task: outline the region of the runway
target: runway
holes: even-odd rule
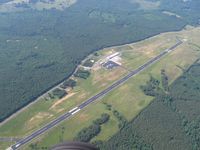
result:
[[[99,93],[88,99],[82,103],[78,106],[74,108],[57,118],[46,125],[40,129],[34,132],[28,136],[16,142],[16,144],[12,145],[10,148],[10,150],[16,150],[20,148],[22,146],[26,144],[32,140],[32,139],[36,138],[42,134],[46,132],[57,125],[61,122],[67,119],[68,119],[95,101],[99,100],[101,98],[106,95],[110,92],[124,83],[130,78],[134,76],[149,67],[153,64],[158,61],[164,56],[169,53],[175,50],[175,48],[182,44],[183,42],[179,40],[178,41],[176,44],[169,48],[165,50],[161,53],[144,64],[138,68],[132,71],[127,75],[115,82],[110,86]]]

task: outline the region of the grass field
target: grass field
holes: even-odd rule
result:
[[[179,47],[175,51],[163,58],[152,66],[138,75],[132,78],[127,82],[104,97],[101,102],[94,103],[69,120],[64,122],[58,126],[42,136],[34,142],[40,147],[47,147],[65,140],[72,140],[81,129],[88,126],[91,122],[105,112],[109,113],[111,117],[107,123],[103,125],[101,133],[92,140],[107,140],[118,131],[118,121],[109,110],[108,111],[104,103],[112,105],[112,108],[118,111],[129,121],[138,115],[154,98],[144,95],[140,88],[149,78],[152,75],[160,80],[160,73],[161,69],[165,69],[167,74],[169,75],[170,83],[172,83],[176,78],[182,74],[183,70],[188,68],[199,56],[200,52],[189,43],[194,43],[198,44],[198,37],[200,34],[200,28],[195,28],[177,32],[169,33],[165,33],[143,41],[134,44],[130,44],[118,47],[113,47],[107,48],[98,52],[102,57],[111,51],[118,51],[122,52],[122,62],[123,66],[133,70],[165,49],[173,45],[176,41],[174,37],[178,36],[180,38],[186,41]],[[50,101],[40,100],[28,109],[18,115],[17,116],[0,127],[0,135],[5,136],[12,136],[23,137],[25,133],[29,133],[37,129],[47,122],[66,111],[70,110],[70,109],[106,87],[127,73],[127,71],[121,68],[117,68],[111,71],[100,69],[96,71],[92,71],[91,76],[86,80],[78,79],[78,86],[69,92],[74,94],[73,95],[60,103],[52,108],[58,100],[48,100]],[[64,134],[61,132],[64,128]],[[28,150],[28,147],[23,148]]]
[[[13,142],[0,142],[0,149],[5,150],[7,148],[9,147],[7,146],[14,144]]]

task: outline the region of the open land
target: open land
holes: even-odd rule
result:
[[[103,126],[101,133],[94,139],[101,140],[107,140],[119,130],[117,125],[118,121],[107,108],[105,104],[110,104],[112,108],[118,111],[129,121],[138,115],[153,99],[153,97],[145,96],[140,88],[149,78],[149,73],[159,78],[160,70],[164,68],[169,76],[170,82],[171,83],[179,76],[181,75],[184,68],[188,68],[198,57],[199,53],[196,49],[188,50],[191,46],[190,42],[198,43],[199,28],[192,29],[184,30],[180,32],[170,33],[165,33],[137,43],[124,45],[125,46],[110,47],[98,52],[100,56],[104,57],[109,51],[118,51],[122,53],[121,57],[123,66],[132,70],[143,64],[148,60],[156,56],[162,51],[176,43],[176,35],[183,40],[185,40],[184,44],[179,47],[173,52],[149,68],[133,78],[132,78],[126,83],[113,91],[103,98],[102,102],[96,103],[93,104],[82,111],[74,117],[53,129],[48,133],[44,135],[39,139],[38,146],[40,147],[51,146],[46,144],[47,143],[55,144],[60,141],[59,137],[61,133],[59,131],[63,126],[66,130],[66,133],[62,139],[65,140],[70,140],[84,127],[86,127],[103,112],[108,112],[112,118]],[[73,95],[55,106],[58,100],[41,100],[37,102],[29,109],[21,113],[4,125],[0,127],[0,131],[1,135],[7,137],[7,136],[22,137],[29,134],[51,120],[68,110],[69,110],[81,102],[110,85],[114,81],[125,75],[129,71],[122,68],[116,68],[112,70],[106,70],[102,68],[97,71],[92,71],[91,75],[87,80],[78,79],[78,84],[74,89],[70,91]],[[140,57],[140,60],[135,57]],[[112,130],[108,130],[112,127]],[[101,74],[97,73],[101,72]]]

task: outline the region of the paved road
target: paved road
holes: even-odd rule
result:
[[[52,128],[57,125],[64,120],[68,119],[78,112],[83,109],[90,104],[95,101],[104,96],[125,82],[130,78],[139,73],[150,66],[154,63],[161,59],[163,56],[172,51],[176,49],[175,48],[183,43],[182,41],[178,41],[176,44],[169,48],[164,51],[157,56],[153,58],[135,70],[132,71],[127,75],[115,82],[110,86],[104,90],[92,97],[87,100],[78,106],[69,111],[57,118],[40,129],[34,132],[30,135],[20,140],[10,147],[11,150],[15,150],[20,148],[22,146],[45,132],[46,132]]]

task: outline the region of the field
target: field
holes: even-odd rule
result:
[[[182,149],[187,150],[195,149],[193,150],[199,150],[200,146],[199,138],[200,136],[199,131],[200,127],[199,116],[200,113],[199,108],[199,97],[200,95],[199,90],[200,84],[199,79],[200,67],[199,58],[191,67],[185,70],[183,74],[176,80],[171,85],[168,93],[172,99],[170,103],[165,102],[160,98],[156,97],[154,101],[143,111],[134,120],[130,121],[126,127],[112,137],[109,141],[104,143],[101,149],[116,149],[125,150],[133,144],[131,142],[127,142],[129,136],[136,135],[140,137],[140,140],[144,141],[143,144],[146,143],[150,144],[152,149],[156,150],[158,149],[167,150],[171,149],[176,150]]]
[[[6,118],[31,102],[54,86],[70,76],[83,59],[91,53],[109,46],[135,42],[160,33],[177,30],[181,30],[186,24],[197,25],[199,17],[199,12],[197,0],[190,1],[186,10],[182,9],[185,5],[176,1],[172,3],[172,6],[166,5],[166,1],[161,1],[159,5],[153,9],[147,9],[152,7],[153,3],[143,0],[141,4],[142,10],[138,3],[130,3],[130,1],[117,0],[100,0],[90,0],[84,1],[78,0],[68,8],[60,10],[59,9],[39,10],[30,8],[18,12],[0,13],[0,67],[1,77],[0,84],[0,122]],[[171,11],[183,17],[181,19],[176,17],[161,13],[163,10],[167,11]],[[19,5],[18,8],[27,8],[26,5]],[[3,0],[0,3],[1,6],[8,0]],[[142,62],[149,57],[138,60]],[[58,2],[64,2],[56,0],[56,8]],[[170,25],[165,23],[170,21]],[[134,62],[127,67],[135,64]],[[37,6],[43,8],[43,5]],[[137,53],[136,57],[141,53]],[[180,8],[173,7],[180,6]]]
[[[66,140],[72,140],[81,129],[90,125],[92,121],[99,117],[102,113],[106,112],[110,115],[110,119],[106,124],[102,126],[102,129],[99,135],[95,137],[92,141],[97,141],[101,140],[104,141],[109,139],[120,130],[118,126],[120,122],[113,114],[113,110],[117,110],[128,122],[139,115],[138,114],[153,101],[153,97],[147,96],[141,91],[140,86],[145,84],[145,82],[149,80],[150,75],[152,75],[160,80],[160,73],[161,69],[165,69],[169,78],[169,82],[171,83],[183,73],[183,70],[188,68],[199,56],[199,50],[193,45],[198,43],[198,37],[200,33],[200,28],[187,28],[189,29],[178,32],[165,33],[133,44],[128,44],[121,46],[106,48],[98,52],[98,58],[100,59],[111,52],[121,52],[122,63],[125,68],[134,69],[143,64],[148,60],[158,54],[163,50],[175,44],[176,42],[176,36],[185,41],[184,44],[177,48],[176,51],[165,57],[160,61],[138,75],[132,78],[126,83],[113,91],[106,96],[99,102],[93,104],[69,120],[64,122],[46,134],[40,137],[36,142],[38,147],[48,147],[61,141]],[[42,99],[35,103],[28,109],[18,115],[0,127],[0,135],[3,137],[22,137],[32,132],[62,113],[69,110],[80,103],[106,87],[116,80],[126,74],[128,70],[121,68],[116,68],[110,71],[103,68],[91,72],[90,77],[86,80],[77,78],[77,86],[69,92],[68,96],[61,101],[55,99],[47,100]],[[112,106],[109,110],[107,105]],[[63,129],[65,129],[64,134],[63,133]],[[28,150],[28,147],[24,148]],[[51,143],[50,145],[46,143]]]
[[[4,149],[8,148],[8,145],[11,145],[15,143],[9,142],[0,142],[0,149],[4,150]]]

